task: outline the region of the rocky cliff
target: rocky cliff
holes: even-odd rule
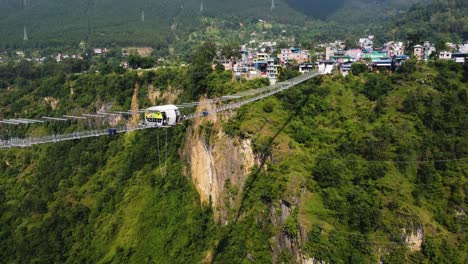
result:
[[[225,134],[222,129],[222,121],[230,117],[229,113],[223,115],[211,115],[203,119],[196,119],[187,132],[188,146],[187,152],[191,175],[194,183],[200,195],[201,203],[211,203],[214,213],[214,218],[226,224],[229,222],[229,211],[236,206],[235,202],[239,197],[245,181],[256,161],[252,148],[250,140],[230,137]],[[197,111],[211,110],[212,105],[201,105]]]

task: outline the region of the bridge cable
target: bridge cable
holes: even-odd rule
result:
[[[160,150],[159,135],[159,130],[157,130],[157,141],[158,157],[159,163],[158,165],[160,172],[161,177],[163,175],[162,171],[161,162],[161,154]]]
[[[168,150],[168,128],[165,128],[165,137],[166,135],[165,142],[166,140],[165,145],[166,143],[165,148],[166,148],[165,151],[165,159],[164,176],[168,175],[167,174],[167,166]]]

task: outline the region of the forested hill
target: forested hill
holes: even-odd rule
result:
[[[428,4],[417,4],[413,6],[402,16],[395,20],[393,33],[401,34],[406,39],[414,43],[423,43],[421,42],[428,39],[450,40],[457,40],[459,41],[468,39],[468,1],[446,0],[435,0]]]
[[[40,48],[70,46],[76,47],[80,41],[103,45],[147,45],[157,47],[161,45],[166,46],[180,40],[178,37],[187,35],[199,29],[201,22],[200,18],[204,16],[221,19],[227,22],[226,27],[238,27],[261,19],[279,22],[285,24],[303,24],[305,20],[324,19],[322,20],[356,17],[358,22],[376,17],[376,12],[381,19],[384,14],[388,15],[408,8],[409,4],[420,0],[406,2],[397,0],[379,1],[358,0],[348,1],[334,0],[330,1],[322,0],[309,1],[299,0],[276,0],[272,10],[272,1],[268,0],[251,1],[247,0],[202,0],[179,0],[175,1],[159,0],[137,0],[133,1],[115,0],[93,0],[83,1],[61,0],[0,0],[0,36],[0,47],[25,47]],[[25,27],[29,41],[23,41]],[[344,22],[343,26],[353,26]],[[201,6],[203,1],[203,11]]]
[[[0,150],[0,259],[8,263],[291,263],[300,259],[313,259],[330,263],[455,263],[466,263],[466,177],[468,173],[468,108],[468,67],[449,61],[437,61],[422,65],[410,59],[394,74],[374,74],[355,67],[349,77],[326,76],[312,80],[272,97],[244,106],[234,113],[203,118],[168,129],[167,142],[163,130],[148,130],[120,135],[43,145],[22,149]],[[265,80],[234,82],[229,71],[211,70],[209,62],[203,72],[193,65],[186,68],[166,68],[151,72],[110,72],[73,74],[73,65],[51,62],[38,66],[26,61],[12,67],[0,66],[3,83],[0,90],[1,113],[8,117],[59,116],[68,113],[88,113],[108,104],[119,110],[128,109],[135,104],[143,108],[175,98],[190,97],[190,89],[215,96],[263,86]],[[71,127],[58,123],[20,127],[18,132],[37,135],[92,125],[76,121]],[[220,183],[210,188],[200,188],[200,184],[211,181]],[[205,153],[207,170],[197,163]]]

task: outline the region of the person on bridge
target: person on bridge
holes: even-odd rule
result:
[[[163,120],[163,116],[161,112],[157,112],[155,115],[155,118],[158,123],[161,123]]]

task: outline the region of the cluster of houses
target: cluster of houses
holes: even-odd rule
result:
[[[310,51],[294,47],[277,49],[276,42],[262,42],[255,48],[248,48],[247,45],[242,45],[240,51],[240,58],[221,59],[216,62],[222,64],[226,70],[232,71],[235,78],[242,79],[268,78],[271,83],[275,83],[278,77],[279,69],[288,65],[296,65],[301,73],[305,73],[317,68],[322,71],[330,71],[335,68],[340,71],[342,75],[346,76],[351,70],[353,64],[358,62],[367,64],[369,70],[378,72],[387,71],[393,71],[404,63],[410,57],[404,52],[411,52],[418,61],[427,61],[437,56],[435,46],[431,43],[427,41],[420,45],[416,45],[409,51],[405,50],[406,42],[390,41],[386,43],[381,47],[374,47],[374,36],[368,36],[358,40],[357,47],[348,49],[343,41],[338,41],[318,45],[316,50],[323,50],[312,55]],[[452,60],[459,63],[464,63],[468,57],[468,44],[458,44],[446,43],[450,51],[441,51],[438,59]]]
[[[439,53],[439,59],[446,60],[452,60],[458,63],[463,63],[468,62],[468,43],[460,44],[446,43],[447,50],[441,51]]]
[[[435,46],[427,41],[420,45],[415,45],[411,51],[404,50],[406,46],[404,42],[390,41],[378,48],[374,47],[374,36],[367,36],[358,40],[356,48],[347,48],[345,42],[337,40],[331,43],[320,44],[315,47],[317,51],[312,56],[311,51],[295,47],[285,48],[279,48],[276,41],[259,42],[253,41],[240,47],[240,53],[238,58],[225,58],[214,61],[213,68],[217,64],[222,64],[226,70],[231,71],[237,80],[245,79],[268,78],[272,84],[276,83],[281,68],[294,64],[302,74],[317,68],[323,71],[338,70],[345,76],[349,73],[354,63],[365,63],[371,71],[393,71],[409,58],[404,52],[411,52],[418,61],[427,61],[436,57],[442,60],[452,60],[458,63],[465,63],[468,58],[468,43],[460,44],[446,43],[447,49],[437,52]],[[122,49],[122,55],[124,59],[121,66],[125,68],[130,67],[125,59],[131,52],[150,57],[151,48],[142,48]],[[34,58],[26,58],[25,53],[20,50],[11,55],[0,53],[0,63],[5,62],[8,57],[14,56],[18,59],[24,59],[41,63],[45,61],[48,57]],[[58,62],[68,59],[84,59],[81,55],[58,53],[51,57]],[[90,51],[92,56],[103,56],[110,51],[106,48],[95,48]],[[158,62],[164,62],[161,58]]]
[[[320,47],[325,48],[325,52],[319,53],[317,63],[319,68],[325,68],[326,65],[335,65],[345,77],[348,74],[353,64],[357,62],[364,63],[368,66],[370,70],[377,71],[393,71],[409,58],[405,53],[405,46],[403,42],[399,42],[391,41],[384,44],[383,47],[375,48],[374,45],[374,36],[369,36],[364,38],[359,39],[357,48],[346,49],[345,43],[341,41],[336,41],[332,43],[325,44],[321,44]]]
[[[217,60],[214,64],[218,63],[224,66],[225,70],[232,71],[236,79],[244,79],[268,78],[272,84],[276,83],[280,68],[284,67],[289,64],[297,64],[302,65],[311,61],[311,55],[309,51],[294,47],[288,48],[277,49],[277,43],[269,41],[270,42],[261,42],[257,48],[250,48],[246,45],[242,45],[240,51],[240,58],[233,58]]]

